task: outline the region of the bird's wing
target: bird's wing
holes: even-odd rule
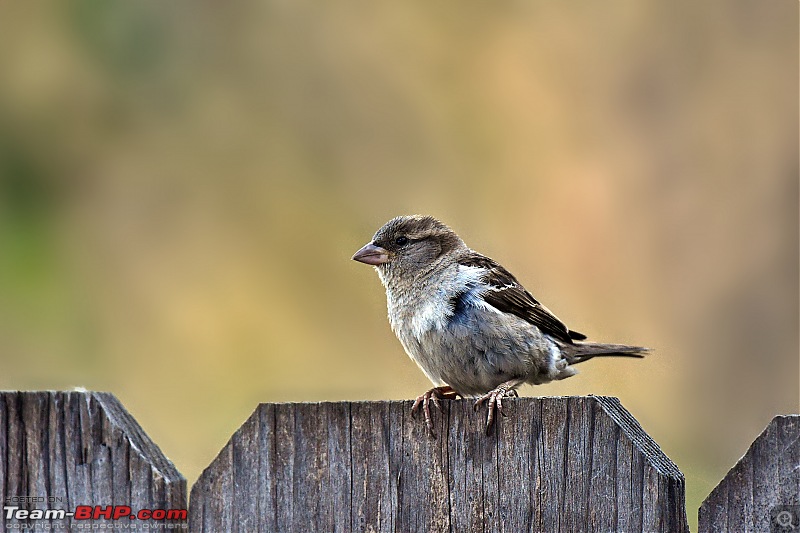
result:
[[[481,294],[482,298],[488,303],[500,311],[512,314],[538,327],[544,333],[568,343],[587,338],[582,334],[571,330],[548,309],[537,301],[516,279],[510,272],[493,260],[476,252],[472,251],[459,258],[458,263],[465,266],[484,268],[486,272],[481,279],[490,287]]]

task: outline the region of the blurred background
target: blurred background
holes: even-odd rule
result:
[[[259,402],[413,398],[430,387],[388,328],[383,291],[375,272],[349,258],[388,218],[405,213],[433,214],[451,225],[474,248],[500,261],[565,322],[596,340],[648,345],[656,352],[644,361],[596,360],[582,367],[579,377],[521,392],[527,395],[616,395],[686,474],[689,516],[775,414],[798,412],[798,3],[755,0],[455,3],[274,0],[221,5],[209,2],[114,2],[83,0],[64,3],[3,2],[0,14],[0,389],[66,389],[77,386],[114,392],[192,483]]]

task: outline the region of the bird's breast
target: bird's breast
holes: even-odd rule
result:
[[[394,332],[406,345],[404,337],[419,340],[430,331],[444,328],[450,313],[448,296],[443,289],[432,289],[422,294],[415,296],[401,294],[387,297],[387,301],[390,323]]]
[[[430,277],[409,286],[393,287],[389,280],[383,280],[386,286],[388,312],[391,325],[395,333],[404,341],[403,337],[409,337],[418,340],[434,331],[445,330],[456,313],[462,312],[468,301],[470,305],[484,304],[478,296],[482,288],[480,280],[482,270],[455,264],[436,277]]]

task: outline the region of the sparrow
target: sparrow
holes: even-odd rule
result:
[[[393,218],[380,228],[369,242],[352,256],[353,260],[374,266],[386,291],[388,315],[391,328],[407,353],[435,386],[417,398],[412,407],[412,416],[422,407],[427,427],[434,434],[430,408],[431,403],[439,407],[439,399],[475,398],[474,410],[487,403],[486,433],[490,432],[497,411],[504,416],[502,399],[517,395],[516,389],[523,384],[538,385],[575,376],[574,365],[599,356],[643,357],[648,348],[627,345],[585,342],[586,336],[570,329],[518,282],[512,274],[497,262],[469,248],[451,228],[431,216],[412,215]]]

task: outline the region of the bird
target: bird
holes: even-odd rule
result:
[[[496,261],[471,249],[450,227],[430,215],[402,215],[389,220],[374,235],[371,240],[353,255],[351,259],[374,267],[385,289],[389,324],[406,352],[433,384],[433,388],[416,398],[411,410],[413,416],[421,406],[428,431],[435,437],[430,408],[431,403],[440,408],[440,399],[475,398],[474,411],[487,404],[486,433],[490,433],[497,412],[504,416],[503,399],[519,395],[516,390],[523,384],[538,385],[571,377],[577,373],[573,366],[599,356],[644,357],[649,348],[628,345],[588,342],[585,335],[570,329],[552,312],[538,301],[509,271]]]

